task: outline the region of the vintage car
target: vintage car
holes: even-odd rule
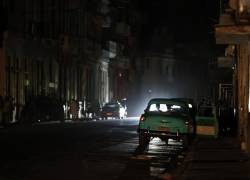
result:
[[[193,120],[194,124],[194,131],[196,134],[196,120],[197,106],[193,99],[191,98],[172,98],[172,100],[179,100],[184,102],[187,103],[189,110],[190,115]]]
[[[23,107],[21,113],[19,121],[19,123],[24,124],[30,124],[43,122],[54,121],[58,121],[58,120],[62,122],[64,121],[64,114],[63,105],[60,100],[47,96],[33,96],[35,97],[30,97],[30,98]]]
[[[153,137],[158,137],[168,142],[168,139],[182,140],[184,145],[187,145],[189,141],[194,135],[194,122],[189,112],[188,104],[180,100],[174,99],[158,98],[154,98],[149,101],[147,107],[142,115],[141,115],[138,128],[139,138],[139,144],[142,145],[148,144],[152,136]]]
[[[203,105],[199,107],[198,110],[196,117],[196,125],[197,125],[196,129],[196,133],[198,137],[204,137],[217,138],[218,136],[218,119],[216,111],[216,107],[211,105]]]
[[[127,112],[126,107],[125,107],[118,102],[108,102],[110,103],[106,103],[102,108],[101,113],[101,117],[102,119],[106,119],[110,117],[111,118],[115,118],[122,119],[126,117],[127,116]]]
[[[190,115],[193,116],[191,117],[195,119],[195,118],[197,111],[196,105],[193,99],[191,98],[170,98],[173,100],[182,101],[186,103],[187,103],[189,109]]]

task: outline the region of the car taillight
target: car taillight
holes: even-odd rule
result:
[[[145,116],[141,116],[140,119],[141,123],[142,122],[145,120]]]

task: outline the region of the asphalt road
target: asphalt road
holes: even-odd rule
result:
[[[0,151],[1,155],[0,168],[0,179],[31,180],[50,180],[61,179],[59,180],[98,179],[155,179],[164,173],[173,171],[176,167],[183,157],[184,152],[181,143],[174,142],[170,142],[169,145],[157,138],[153,139],[147,147],[138,147],[138,135],[136,131],[139,119],[131,118],[122,120],[105,120],[93,121],[75,122],[39,124],[27,126],[17,126],[0,129]]]

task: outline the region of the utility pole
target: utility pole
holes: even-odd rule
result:
[[[237,70],[238,88],[238,113],[239,117],[238,128],[238,134],[241,142],[241,146],[242,150],[246,150],[247,149],[246,145],[248,140],[247,137],[248,116],[248,104],[249,94],[248,96],[249,88],[248,90],[249,84],[249,65],[248,52],[249,46],[247,42],[243,43],[238,44],[238,60],[237,64],[238,68]]]

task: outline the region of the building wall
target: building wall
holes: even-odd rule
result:
[[[0,73],[1,71],[0,76],[0,96],[4,96],[5,94],[5,63],[4,52],[3,48],[0,48]]]
[[[235,71],[233,84],[235,85],[234,92],[236,116],[238,124],[238,130],[237,134],[240,141],[242,150],[250,152],[249,119],[249,109],[248,111],[249,103],[249,90],[250,92],[249,83],[249,36],[250,32],[248,27],[250,18],[248,11],[249,11],[249,4],[241,0],[237,0],[238,6],[233,7],[231,3],[224,2],[227,9],[221,9],[222,14],[220,16],[220,20],[219,25],[215,28],[216,42],[218,44],[223,44],[230,45],[234,44],[237,48],[237,54]],[[231,8],[235,10],[231,12],[226,11]],[[241,30],[245,28],[245,31]]]
[[[7,11],[8,24],[4,40],[3,60],[7,63],[1,67],[6,68],[6,81],[1,85],[0,92],[13,97],[17,103],[24,104],[30,96],[46,95],[50,95],[66,102],[72,99],[92,101],[96,99],[102,104],[109,101],[114,97],[119,98],[126,96],[128,85],[128,70],[130,62],[129,58],[135,55],[136,43],[137,18],[131,18],[128,12],[132,10],[135,15],[135,10],[123,3],[113,4],[111,6],[124,6],[123,11],[112,7],[112,12],[108,13],[109,9],[106,2],[99,0],[95,1],[79,0],[72,1],[68,0],[53,1],[47,0],[26,0],[22,1],[14,0],[10,1],[4,0],[3,3]],[[136,28],[134,28],[133,37],[130,32],[130,27],[129,23],[133,24]],[[115,57],[116,63],[111,68],[109,60]],[[103,57],[103,50],[109,53],[109,57]],[[121,71],[122,76],[117,76],[112,72]],[[121,65],[126,58],[126,66]],[[4,79],[4,72],[0,77]],[[110,45],[111,41],[113,46]]]
[[[143,58],[142,64],[141,64],[143,68],[142,79],[142,94],[149,96],[146,99],[154,97],[171,97],[173,92],[172,91],[173,84],[175,77],[173,73],[175,66],[175,61],[174,57],[172,53],[168,54],[161,55],[152,53],[152,54]]]
[[[87,66],[93,65],[97,64],[97,58],[100,50],[100,43],[95,35],[101,35],[98,31],[98,24],[93,24],[95,18],[91,12],[83,11],[85,7],[81,6],[80,2],[60,1],[31,1],[33,0],[17,1],[4,1],[8,16],[8,25],[6,33],[7,35],[4,39],[4,50],[1,51],[1,60],[4,59],[7,64],[1,66],[6,74],[6,80],[1,86],[2,91],[7,95],[11,96],[15,99],[16,103],[25,104],[26,100],[31,96],[44,95],[50,95],[65,101],[73,99],[80,100],[84,99],[89,94],[92,99],[100,94],[92,94],[96,87],[92,82],[87,83],[87,76],[91,82],[95,80],[90,78],[98,72],[93,68],[88,75]],[[2,73],[0,78],[4,78],[4,73]],[[90,44],[89,38],[94,43]],[[91,84],[89,88],[86,85]],[[1,61],[2,65],[5,62]],[[4,84],[6,87],[4,90]]]

